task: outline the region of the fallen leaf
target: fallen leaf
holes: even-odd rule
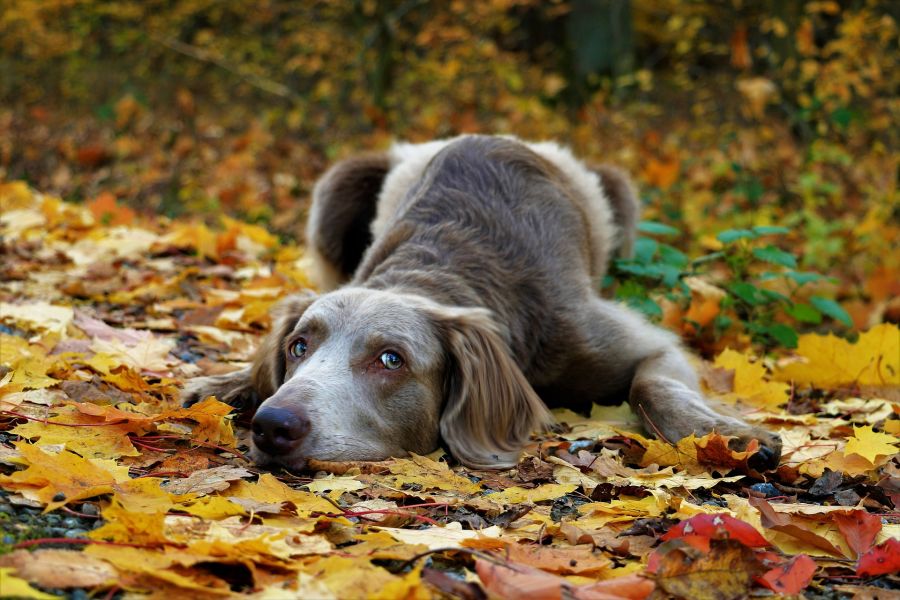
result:
[[[863,510],[855,510],[848,513],[834,513],[832,517],[851,549],[859,556],[871,548],[882,528],[881,516],[870,514]]]
[[[900,329],[898,325],[884,323],[860,334],[855,344],[830,334],[826,335],[809,334],[800,336],[796,353],[803,361],[787,364],[775,372],[776,379],[830,388],[850,384],[881,386],[900,385]]]
[[[899,451],[896,446],[899,442],[896,436],[874,431],[871,426],[853,427],[853,435],[847,438],[847,443],[843,452],[848,455],[853,454],[859,455],[875,466],[878,456],[893,456]]]
[[[115,481],[112,473],[97,466],[92,462],[69,451],[63,451],[56,454],[49,454],[34,446],[20,442],[16,447],[29,465],[25,470],[15,472],[10,475],[0,475],[0,485],[18,491],[27,498],[39,501],[46,505],[45,512],[49,512],[67,503],[111,492]]]
[[[163,486],[164,490],[170,493],[178,495],[190,494],[203,495],[228,489],[234,481],[253,476],[253,473],[241,467],[225,465],[195,472],[183,479],[172,480]]]
[[[896,538],[891,538],[873,548],[861,556],[859,558],[856,571],[857,575],[865,577],[875,576],[895,573],[900,571],[900,539]]]
[[[762,575],[759,579],[766,587],[779,594],[798,594],[809,585],[816,570],[816,564],[809,556],[800,554],[784,564],[773,568]]]
[[[712,539],[707,551],[699,549],[682,538],[668,541],[655,550],[648,568],[661,591],[674,597],[696,600],[729,600],[746,596],[752,585],[753,577],[763,570],[751,548],[735,540]]]
[[[54,600],[59,597],[48,594],[34,588],[24,579],[18,577],[13,574],[13,569],[4,567],[0,567],[0,581],[3,587],[2,592],[4,596],[12,598],[23,598],[37,600]]]

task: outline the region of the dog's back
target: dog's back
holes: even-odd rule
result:
[[[604,273],[611,238],[616,235],[608,220],[610,211],[598,183],[590,198],[555,164],[517,140],[496,137],[468,136],[452,141],[436,153],[417,178],[410,180],[401,198],[381,197],[375,240],[354,277],[354,284],[383,289],[426,290],[429,297],[449,305],[482,306],[491,309],[508,329],[510,347],[528,372],[528,366],[542,362],[534,354],[564,341],[573,327],[566,318],[593,293],[592,279]],[[384,215],[386,205],[394,211],[389,222]],[[383,189],[391,193],[390,178]]]

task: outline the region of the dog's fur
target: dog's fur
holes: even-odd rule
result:
[[[757,438],[762,445],[759,464],[773,467],[781,451],[779,438],[713,406],[700,393],[696,377],[674,335],[652,325],[626,307],[601,298],[596,291],[612,255],[631,253],[639,207],[628,177],[609,165],[590,169],[555,143],[530,144],[506,137],[468,136],[425,144],[398,144],[387,153],[348,159],[334,166],[315,187],[306,237],[324,290],[347,284],[321,296],[310,294],[289,297],[274,310],[272,331],[264,340],[252,368],[190,382],[183,397],[188,404],[210,395],[251,410],[263,399],[254,419],[254,459],[301,469],[307,460],[372,460],[435,449],[442,440],[460,462],[480,469],[514,465],[530,433],[552,422],[545,404],[588,410],[592,403],[627,400],[650,432],[671,441],[714,430],[737,437],[740,445]],[[378,359],[388,349],[403,357],[402,368],[388,371]],[[309,348],[301,359],[292,358],[289,349],[301,337]]]

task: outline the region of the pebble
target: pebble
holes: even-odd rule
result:
[[[92,529],[97,529],[101,527],[105,524],[104,520],[100,519],[97,519],[93,524]]]
[[[80,512],[87,515],[94,516],[99,516],[99,509],[97,505],[93,503],[83,503],[80,508]]]
[[[64,536],[66,538],[80,538],[84,537],[87,533],[87,531],[83,529],[78,528],[74,528],[65,531]]]
[[[73,517],[68,517],[62,520],[62,525],[66,528],[76,528],[83,524],[80,519]]]
[[[766,497],[770,497],[782,495],[780,491],[776,487],[770,483],[759,483],[749,486],[754,491],[759,492],[765,494]]]

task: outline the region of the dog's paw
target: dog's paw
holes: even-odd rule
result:
[[[782,449],[782,442],[779,436],[765,429],[746,424],[742,427],[736,428],[726,428],[721,434],[735,436],[729,443],[729,447],[735,450],[745,450],[753,439],[759,443],[759,448],[753,455],[748,458],[747,464],[750,468],[760,472],[777,469],[780,460]]]
[[[253,409],[259,404],[259,399],[255,389],[252,385],[249,369],[243,369],[235,372],[222,375],[195,378],[188,381],[182,391],[180,398],[183,407],[189,407],[211,396],[222,402],[231,406],[240,411],[248,411]]]

